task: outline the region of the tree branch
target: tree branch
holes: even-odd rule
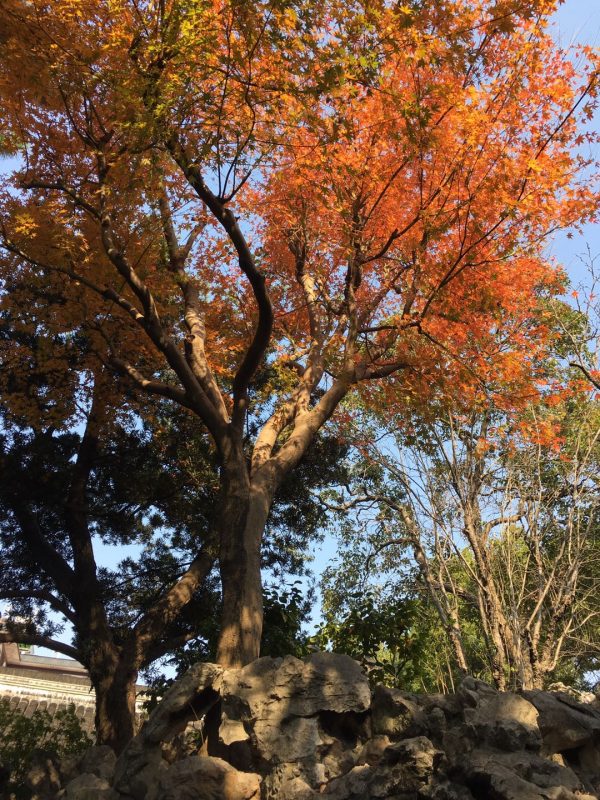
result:
[[[0,599],[6,600],[17,599],[27,600],[32,599],[48,603],[54,610],[60,613],[71,622],[75,622],[75,615],[72,609],[64,602],[48,591],[42,590],[20,591],[4,591],[0,589]]]
[[[162,634],[170,623],[175,619],[182,608],[189,603],[198,587],[210,572],[215,562],[215,557],[209,549],[204,547],[192,562],[188,569],[174,585],[147,611],[142,618],[135,626],[133,631],[136,643],[138,667],[149,662],[149,655],[155,647],[154,643]]]
[[[79,653],[76,648],[61,642],[52,639],[39,634],[34,634],[20,633],[16,631],[13,633],[2,631],[0,633],[0,643],[23,644],[35,645],[53,650],[75,660],[79,660]]]
[[[92,402],[71,474],[69,489],[65,505],[66,518],[68,522],[68,533],[73,555],[74,568],[79,582],[83,582],[87,592],[96,600],[99,593],[97,578],[97,571],[89,525],[87,499],[87,489],[91,473],[98,455],[99,436],[106,409],[105,401],[101,396],[101,390],[96,376],[94,383]]]
[[[43,536],[36,519],[32,512],[23,506],[20,498],[15,498],[12,504],[12,510],[32,558],[42,571],[55,581],[60,592],[72,601],[77,581],[75,573],[66,561]]]
[[[76,204],[86,211],[93,217],[98,220],[100,219],[100,211],[83,198],[76,192],[61,182],[46,182],[38,180],[33,180],[29,181],[24,181],[22,185],[24,189],[38,189],[52,191],[50,190],[60,191],[70,197]]]
[[[109,360],[116,370],[126,375],[141,389],[149,393],[164,397],[173,400],[179,404],[190,409],[194,408],[192,404],[183,390],[175,386],[156,380],[146,378],[141,372],[134,367],[118,357],[114,356]]]
[[[250,381],[263,359],[270,342],[274,319],[273,311],[264,275],[257,269],[252,253],[232,211],[226,206],[222,199],[216,196],[205,183],[199,168],[190,160],[176,137],[172,135],[167,142],[167,146],[173,158],[182,170],[190,184],[226,232],[236,251],[240,268],[249,280],[258,308],[258,321],[253,339],[245,354],[233,380],[234,416],[233,422],[234,428],[241,437],[243,431],[243,426],[247,405],[247,391]]]
[[[580,370],[586,378],[596,389],[600,390],[600,381],[594,378],[586,367],[582,363],[578,362],[569,362],[569,366],[576,369]]]
[[[183,248],[179,243],[168,198],[164,189],[159,198],[159,207],[168,254],[168,266],[176,277],[184,302],[184,319],[188,334],[185,340],[185,354],[190,367],[224,424],[229,423],[229,415],[221,392],[207,359],[205,350],[206,332],[204,316],[202,311],[196,282],[185,271],[185,262],[190,251],[196,234],[193,230]]]
[[[168,653],[172,652],[199,637],[199,634],[195,631],[194,630],[166,640],[149,649],[146,654],[145,664],[150,664]]]

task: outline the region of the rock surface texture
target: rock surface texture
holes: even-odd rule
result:
[[[597,700],[583,704],[565,692],[500,693],[483,683],[468,677],[454,695],[416,695],[379,686],[372,692],[357,663],[342,655],[316,654],[303,660],[262,658],[240,670],[224,670],[216,665],[198,664],[175,684],[118,761],[104,748],[94,748],[81,759],[76,777],[65,778],[61,789],[56,787],[61,765],[51,769],[51,779],[38,764],[36,800],[92,800],[319,800],[511,800],[594,800],[600,797],[600,708]]]

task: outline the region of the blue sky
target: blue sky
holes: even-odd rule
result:
[[[600,47],[600,0],[566,0],[556,15],[555,38],[563,47],[573,43],[583,44]],[[563,233],[557,235],[549,247],[549,252],[563,264],[575,284],[585,279],[585,269],[579,259],[589,245],[592,256],[600,254],[600,224],[586,226],[582,234],[576,233],[571,240]],[[600,116],[597,114],[591,124],[597,131],[600,123]]]
[[[562,46],[575,42],[596,45],[600,44],[600,2],[596,0],[566,0],[556,15],[558,32],[557,39]]]

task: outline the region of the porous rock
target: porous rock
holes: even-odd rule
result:
[[[34,800],[46,800],[53,797],[61,788],[61,779],[58,761],[55,755],[51,752],[40,749],[33,751],[29,768],[25,777],[25,786],[29,789]]]
[[[317,800],[318,793],[301,775],[302,770],[297,764],[283,763],[274,766],[264,778],[262,786],[262,800]]]
[[[425,713],[418,703],[416,696],[383,686],[377,686],[374,691],[371,709],[374,734],[394,736],[399,736],[403,735],[409,737],[418,735],[424,732],[426,728]]]
[[[356,662],[344,655],[316,653],[302,660],[293,657],[261,659],[238,671],[229,670],[223,675],[222,698],[223,719],[219,732],[220,742],[230,747],[248,745],[251,763],[265,775],[273,774],[265,784],[264,794],[272,797],[291,795],[295,792],[319,791],[328,780],[352,768],[366,734],[362,724],[370,706],[371,694],[367,679]],[[293,764],[293,770],[276,769],[279,764]]]
[[[78,764],[80,772],[93,774],[110,782],[114,776],[116,761],[116,756],[112,748],[106,745],[99,745],[88,749]]]
[[[138,735],[145,743],[156,744],[170,740],[177,734],[184,730],[190,720],[194,718],[198,719],[207,713],[219,698],[223,669],[215,664],[199,663],[191,667],[167,692],[161,702],[150,716]]]
[[[461,682],[456,693],[456,697],[462,707],[475,707],[484,702],[493,700],[498,694],[497,690],[487,684],[483,681],[470,676],[468,676]]]
[[[522,748],[537,749],[541,742],[541,735],[538,723],[538,712],[534,705],[519,695],[507,692],[484,697],[480,703],[474,708],[465,709],[465,719],[467,723],[473,726],[479,739],[495,745],[502,749],[514,751]]]
[[[119,795],[110,786],[108,781],[93,774],[89,773],[84,773],[68,783],[63,796],[65,800],[119,800]]]
[[[499,692],[477,679],[466,678],[453,695],[419,695],[378,686],[372,694],[358,663],[337,654],[314,654],[306,658],[263,658],[237,671],[206,664],[197,665],[176,683],[117,761],[111,780],[114,758],[103,748],[95,748],[79,762],[83,773],[56,796],[68,800],[260,800],[425,800],[589,800],[600,797],[600,713],[595,704],[581,703],[568,692]]]
[[[191,756],[172,765],[160,775],[157,800],[257,800],[260,796],[260,779],[258,775],[240,772],[221,759],[197,756]]]
[[[314,752],[320,743],[316,722],[317,715],[329,712],[334,714],[363,713],[369,709],[371,696],[367,679],[356,662],[344,655],[317,653],[303,660],[289,656],[282,659],[262,658],[238,671],[228,670],[223,677],[223,712],[228,720],[222,738],[231,743],[235,734],[241,739],[246,738],[248,729],[254,746],[262,758],[273,763],[291,761],[304,758],[310,751]],[[232,719],[244,723],[233,732]]]
[[[600,737],[600,712],[588,704],[579,703],[566,693],[550,693],[537,690],[523,692],[524,697],[535,706],[539,715],[539,725],[543,739],[543,745],[546,753],[559,753],[581,747],[592,741],[597,741]]]

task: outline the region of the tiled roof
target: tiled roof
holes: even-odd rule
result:
[[[30,718],[36,710],[45,710],[54,717],[58,711],[74,706],[76,715],[81,721],[85,730],[89,733],[94,733],[95,693],[85,668],[78,662],[71,659],[40,656],[21,651],[16,644],[0,645],[0,699],[5,699],[9,701],[10,708],[15,709]],[[145,687],[137,686],[138,698],[136,705],[138,723],[142,720],[141,705],[144,700],[143,693]]]
[[[29,676],[52,681],[86,685],[90,686],[90,680],[86,672],[72,672],[41,669],[32,664],[25,667],[13,663],[8,665],[0,665],[0,674],[13,674],[21,676]]]
[[[85,667],[74,659],[63,657],[43,656],[22,650],[17,643],[0,643],[0,668],[14,667],[22,671],[32,670],[50,672],[57,675],[66,673],[83,677],[87,675]]]
[[[63,657],[52,657],[29,654],[21,652],[19,663],[22,666],[30,666],[39,669],[46,669],[59,670],[62,672],[72,672],[81,673],[85,672],[84,666],[75,660]]]

